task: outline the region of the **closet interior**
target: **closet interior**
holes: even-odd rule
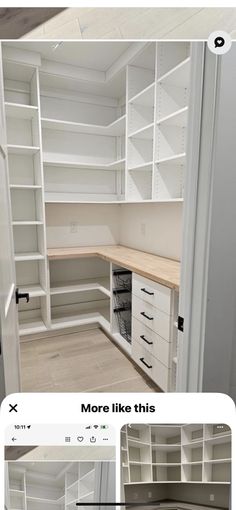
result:
[[[134,425],[124,426],[121,431],[121,450],[122,476],[124,487],[134,484],[155,483],[184,483],[217,484],[231,484],[231,430],[227,425],[219,424],[152,425]]]
[[[111,490],[115,491],[115,464],[104,462],[56,462],[48,461],[46,462],[38,461],[36,462],[8,462],[8,477],[10,505],[9,510],[40,510],[44,508],[48,510],[70,510],[76,508],[76,503],[87,503],[99,500],[102,496],[107,501],[108,488],[104,481],[104,475],[105,471],[110,470],[113,474],[113,486]]]
[[[29,302],[20,300],[18,311],[20,333],[22,337],[70,327],[98,324],[155,380],[164,391],[175,390],[177,357],[177,320],[179,283],[157,279],[159,294],[168,294],[168,304],[151,303],[160,313],[164,326],[150,322],[144,317],[154,311],[149,309],[148,294],[140,293],[134,281],[136,271],[107,257],[95,258],[85,251],[83,258],[48,257],[48,248],[53,248],[47,223],[48,211],[52,211],[55,218],[70,205],[99,207],[107,205],[113,208],[120,228],[125,230],[125,224],[119,224],[123,207],[136,207],[159,203],[171,208],[175,204],[183,202],[187,155],[186,150],[192,46],[189,42],[156,42],[148,43],[126,42],[108,42],[99,44],[83,42],[53,44],[49,42],[2,43],[4,81],[2,85],[6,120],[8,164],[17,287],[21,293],[29,293]],[[146,342],[144,355],[140,344],[136,341],[132,355],[133,331],[140,339],[144,334],[157,338],[160,345],[155,352],[150,351],[150,344]],[[66,233],[57,246],[67,247]],[[77,231],[78,225],[71,222],[69,232]],[[144,282],[152,287],[152,276]],[[81,218],[82,209],[78,209],[79,227]],[[77,234],[78,246],[84,246]],[[91,237],[88,246],[95,244]]]

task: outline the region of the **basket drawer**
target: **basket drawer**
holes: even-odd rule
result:
[[[151,354],[162,363],[167,367],[169,367],[169,361],[170,343],[162,338],[158,335],[152,330],[145,325],[134,317],[132,317],[132,336],[133,340],[138,342],[142,346]]]
[[[133,295],[132,298],[132,312],[133,316],[162,337],[168,341],[170,340],[170,325],[171,317],[165,313],[159,310],[148,303],[144,301]]]
[[[141,299],[151,304],[160,310],[170,315],[171,313],[171,291],[169,288],[152,281],[148,279],[133,273],[132,286],[132,293]]]
[[[163,391],[168,391],[169,385],[169,378],[170,370],[158,360],[154,357],[143,347],[139,343],[134,340],[132,347],[132,355],[133,359],[136,363]]]

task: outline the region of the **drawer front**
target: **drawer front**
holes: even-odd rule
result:
[[[148,279],[133,273],[132,288],[132,293],[141,299],[151,304],[156,307],[160,310],[170,315],[171,311],[171,291],[169,288],[152,281]]]
[[[132,312],[133,316],[139,320],[145,325],[151,329],[162,337],[168,341],[170,340],[170,325],[171,317],[144,301],[133,295],[132,298]]]
[[[150,354],[146,349],[141,346],[138,342],[134,341],[132,347],[132,355],[133,359],[137,364],[163,391],[168,391],[169,383],[169,369],[165,366],[159,361]]]
[[[134,317],[132,317],[132,339],[137,342],[142,346],[151,354],[167,367],[169,367],[169,359],[170,343],[165,340],[158,335],[152,330],[145,325]]]

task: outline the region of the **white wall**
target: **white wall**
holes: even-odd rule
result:
[[[121,244],[136,249],[179,260],[180,258],[182,235],[182,204],[128,204],[124,205],[66,204],[61,205],[47,204],[46,208],[47,242],[48,247],[75,246],[80,246],[104,244]],[[77,232],[72,233],[73,223]]]
[[[154,484],[141,484],[125,486],[125,500],[134,502],[147,501],[158,501],[171,499],[172,501],[186,502],[199,505],[205,505],[208,507],[229,509],[230,489],[230,485],[203,484],[181,483],[166,484],[164,483],[158,483]],[[210,494],[214,494],[214,502],[210,501]],[[149,496],[151,492],[152,496],[150,498]]]
[[[169,484],[167,496],[173,500],[182,501],[192,503],[200,505],[206,505],[209,507],[220,508],[224,508],[229,509],[230,491],[230,486],[226,485],[206,484],[193,484],[189,483],[185,484]],[[210,495],[214,493],[214,502],[210,501]]]
[[[181,255],[182,233],[182,203],[169,203],[167,204],[161,203],[159,204],[131,204],[121,205],[120,228],[120,244],[162,256],[180,260]]]
[[[119,244],[119,230],[118,217],[119,205],[98,205],[92,204],[91,205],[65,204],[61,205],[49,204],[46,207],[47,243],[47,247],[78,246],[87,246],[103,244],[104,245]],[[73,233],[72,230],[78,230]]]

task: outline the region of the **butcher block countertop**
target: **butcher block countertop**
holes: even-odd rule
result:
[[[49,248],[47,252],[49,260],[72,259],[86,257],[99,257],[107,261],[112,262],[136,273],[168,287],[172,289],[178,290],[180,281],[180,262],[141,251],[136,250],[120,245],[98,245],[100,246],[78,247],[56,248]]]

